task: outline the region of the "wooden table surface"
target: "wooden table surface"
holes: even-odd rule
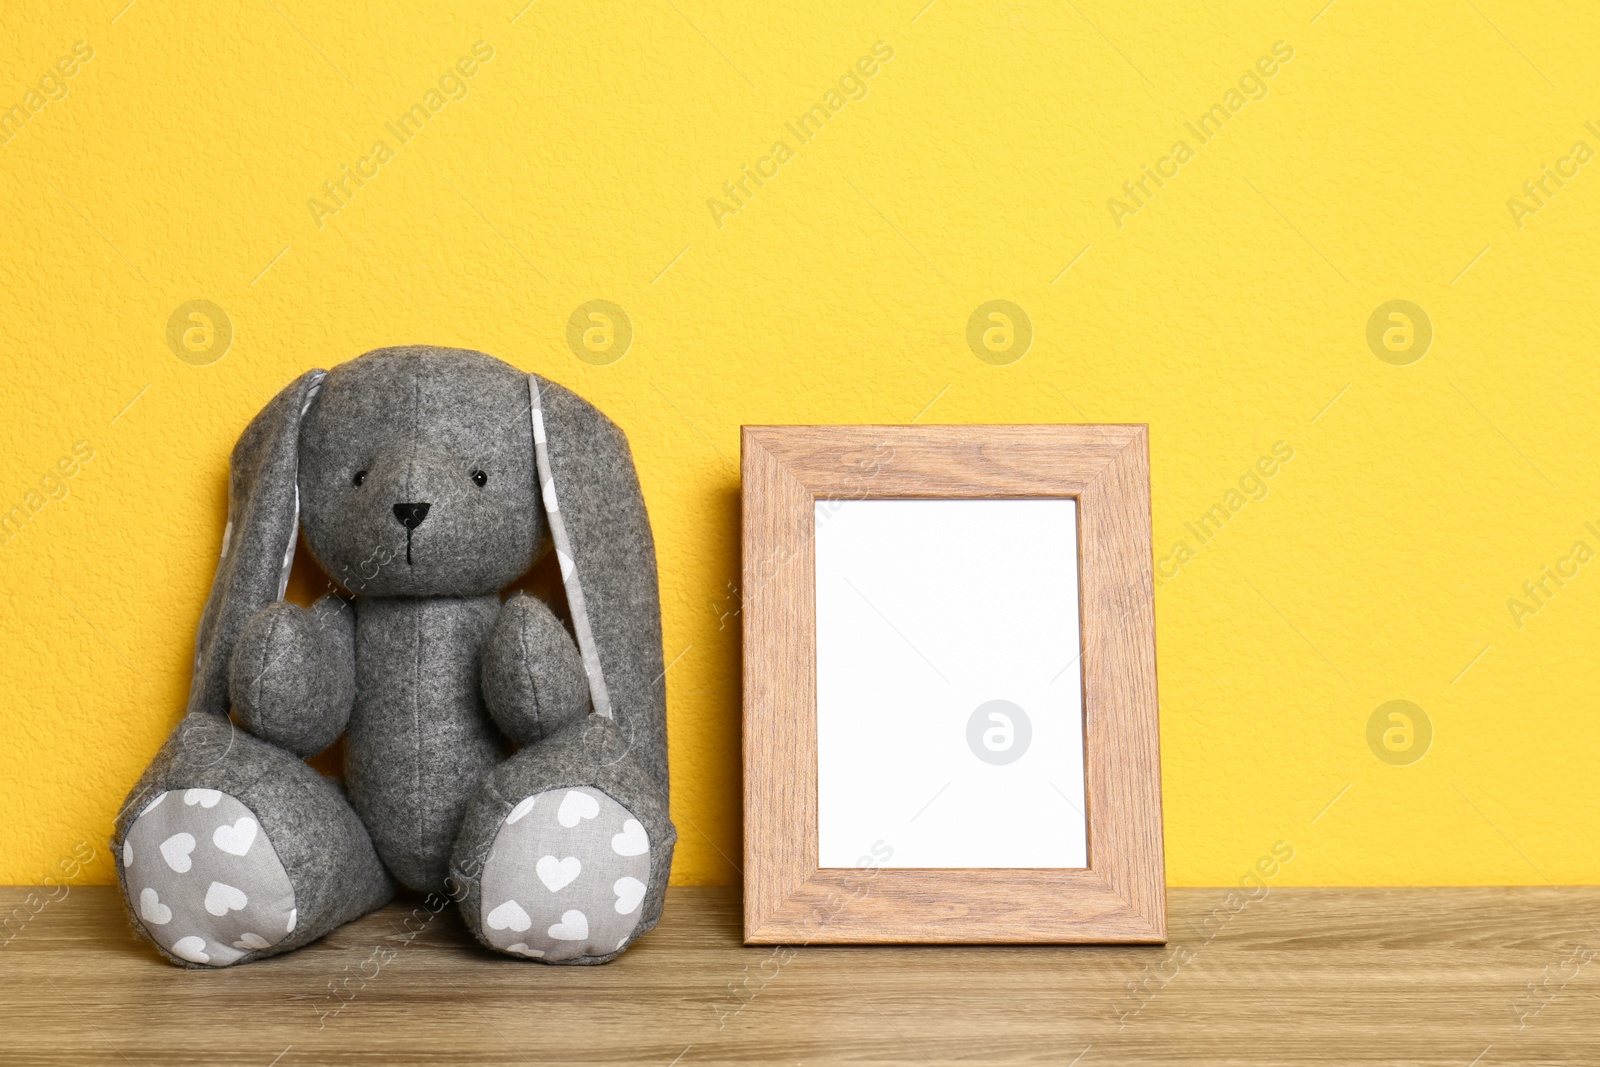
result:
[[[187,971],[169,966],[134,938],[112,888],[77,888],[32,913],[25,888],[0,888],[0,917],[17,909],[0,952],[0,1064],[245,1064],[262,1067],[314,1064],[721,1064],[1134,1064],[1426,1064],[1452,1067],[1600,1063],[1600,889],[1272,889],[1263,899],[1233,911],[1223,889],[1170,890],[1171,943],[1165,947],[744,948],[736,892],[716,889],[672,889],[661,927],[617,962],[597,969],[547,967],[488,955],[471,942],[453,911],[405,922],[420,900],[395,904],[295,953],[227,971]]]

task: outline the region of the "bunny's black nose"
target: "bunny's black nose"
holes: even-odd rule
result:
[[[414,530],[425,520],[430,508],[430,502],[413,502],[411,503],[398,503],[393,506],[393,511],[396,518],[408,531]]]

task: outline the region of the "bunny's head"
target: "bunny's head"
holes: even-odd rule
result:
[[[368,596],[466,596],[498,591],[524,573],[549,544],[548,524],[536,477],[527,376],[499,360],[471,352],[429,349],[389,349],[372,353],[330,371],[300,429],[298,481],[303,528],[309,548],[324,570],[347,589]]]
[[[189,711],[227,712],[227,668],[238,634],[257,610],[283,595],[299,529],[327,574],[359,597],[471,596],[493,593],[516,581],[552,544],[557,553],[573,626],[589,679],[594,713],[611,717],[613,706],[664,720],[658,590],[653,541],[626,437],[595,408],[563,387],[477,352],[414,346],[378,350],[327,371],[309,371],[285,388],[250,424],[232,453],[228,524],[215,580],[201,623]]]

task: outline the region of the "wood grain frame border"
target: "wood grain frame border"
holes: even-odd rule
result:
[[[745,943],[983,943],[1164,942],[1166,938],[1147,432],[1144,425],[974,425],[970,426],[746,426],[742,428],[744,913]],[[982,499],[1070,497],[1078,501],[1089,867],[1084,869],[820,868],[818,862],[814,509],[816,500],[902,498]]]

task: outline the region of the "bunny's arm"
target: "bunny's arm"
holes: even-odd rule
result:
[[[303,757],[325,749],[346,727],[355,699],[354,610],[352,603],[331,593],[319,599],[309,610],[287,602],[272,603],[250,619],[236,644],[230,668],[229,689],[233,710],[248,731]]]
[[[589,703],[589,692],[580,654],[569,633],[542,600],[519,593],[503,604],[484,648],[481,679],[483,695],[489,711],[506,736],[520,744],[530,744],[552,734],[560,727],[582,716]]]

